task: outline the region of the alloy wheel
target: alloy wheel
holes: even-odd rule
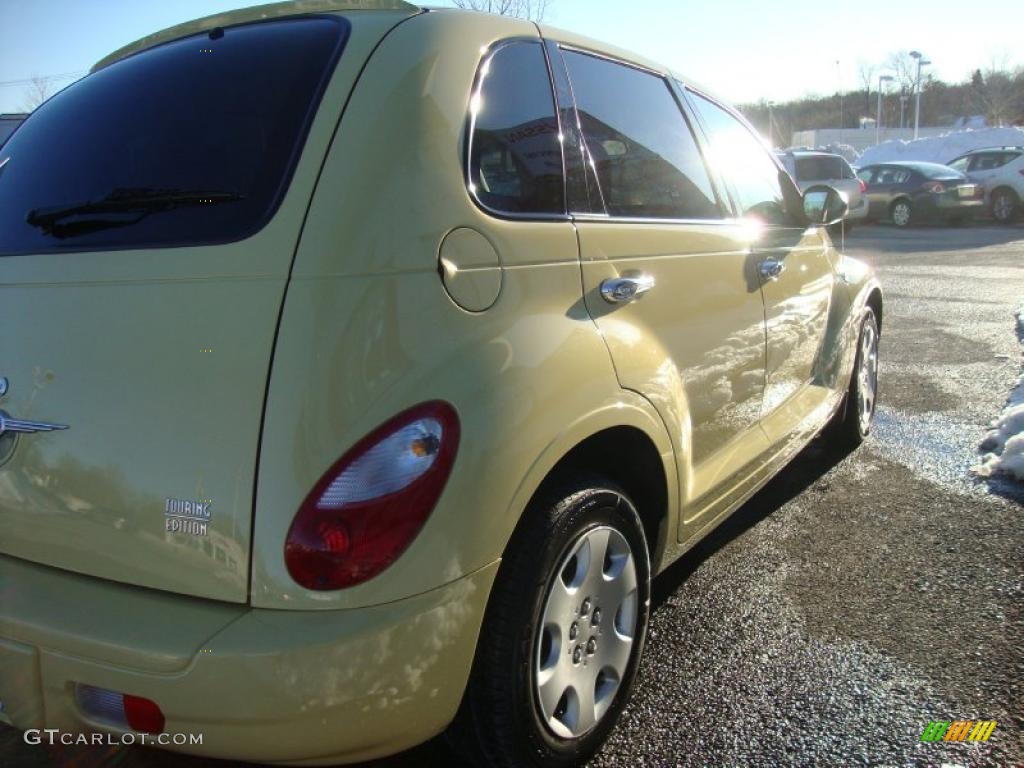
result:
[[[878,368],[878,336],[875,326],[871,323],[866,323],[863,328],[860,350],[860,364],[857,374],[858,378],[857,397],[859,424],[862,434],[868,434],[873,417],[876,403]]]
[[[911,217],[911,208],[908,202],[898,202],[893,206],[892,215],[893,223],[900,227],[908,225]]]
[[[1012,220],[1016,211],[1016,203],[1009,194],[1004,192],[995,196],[992,205],[992,216],[999,222],[1004,223]]]

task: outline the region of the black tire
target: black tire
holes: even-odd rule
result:
[[[890,207],[890,219],[895,226],[903,228],[908,226],[914,221],[914,215],[913,206],[910,200],[905,198],[900,198],[893,202]],[[903,212],[905,209],[905,216]]]
[[[492,768],[565,768],[582,764],[603,744],[626,704],[636,676],[646,635],[650,592],[650,569],[645,533],[635,506],[621,489],[599,477],[583,476],[554,483],[532,503],[516,530],[504,556],[488,604],[471,676],[458,714],[447,735],[449,744],[472,764]],[[636,569],[636,623],[628,663],[608,706],[593,728],[578,738],[561,738],[547,725],[535,687],[541,623],[556,578],[564,578],[560,567],[571,545],[589,532],[605,527],[613,528],[628,542]],[[566,621],[583,624],[585,613],[579,612]],[[563,644],[571,656],[574,641]],[[598,631],[589,626],[575,637],[582,638],[585,631]],[[603,620],[603,631],[612,622]]]
[[[1020,200],[1013,190],[1006,188],[1001,188],[994,191],[991,196],[990,205],[990,211],[992,216],[995,221],[1001,224],[1006,224],[1014,222],[1017,218],[1020,212]]]
[[[873,310],[869,307],[864,311],[857,342],[857,351],[853,370],[845,399],[826,431],[829,441],[842,447],[851,448],[859,446],[870,433],[877,404],[877,367],[870,413],[866,424],[862,418],[860,405],[861,383],[859,374],[863,363],[864,342],[866,332],[873,333],[877,366],[877,344],[879,337],[877,319]]]

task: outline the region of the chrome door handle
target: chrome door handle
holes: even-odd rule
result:
[[[758,268],[761,278],[767,281],[776,280],[780,275],[784,268],[784,262],[776,259],[766,259],[758,263]]]
[[[601,283],[600,289],[602,297],[610,303],[627,303],[638,299],[653,288],[656,283],[654,276],[643,274],[632,276],[626,276],[615,278],[608,278]]]

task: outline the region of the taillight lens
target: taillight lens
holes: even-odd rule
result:
[[[860,191],[862,193],[866,193],[868,187],[866,182],[862,179],[858,178],[857,180],[859,185]]]
[[[312,590],[336,590],[352,586],[372,578],[393,563],[415,538],[438,501],[454,463],[460,436],[459,420],[453,406],[441,401],[431,401],[402,412],[362,439],[323,475],[296,513],[287,536],[284,551],[287,569],[297,584]]]
[[[924,183],[923,188],[928,191],[935,194],[940,194],[945,192],[945,186],[941,182],[935,181]]]

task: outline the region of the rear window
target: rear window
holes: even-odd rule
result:
[[[837,156],[807,156],[795,158],[796,177],[798,181],[832,180],[853,178],[853,174],[845,160]]]
[[[304,17],[230,27],[164,44],[112,64],[62,91],[32,114],[0,152],[0,255],[31,252],[177,246],[232,241],[251,235],[267,222],[283,197],[325,85],[349,32],[348,22],[336,17]]]

